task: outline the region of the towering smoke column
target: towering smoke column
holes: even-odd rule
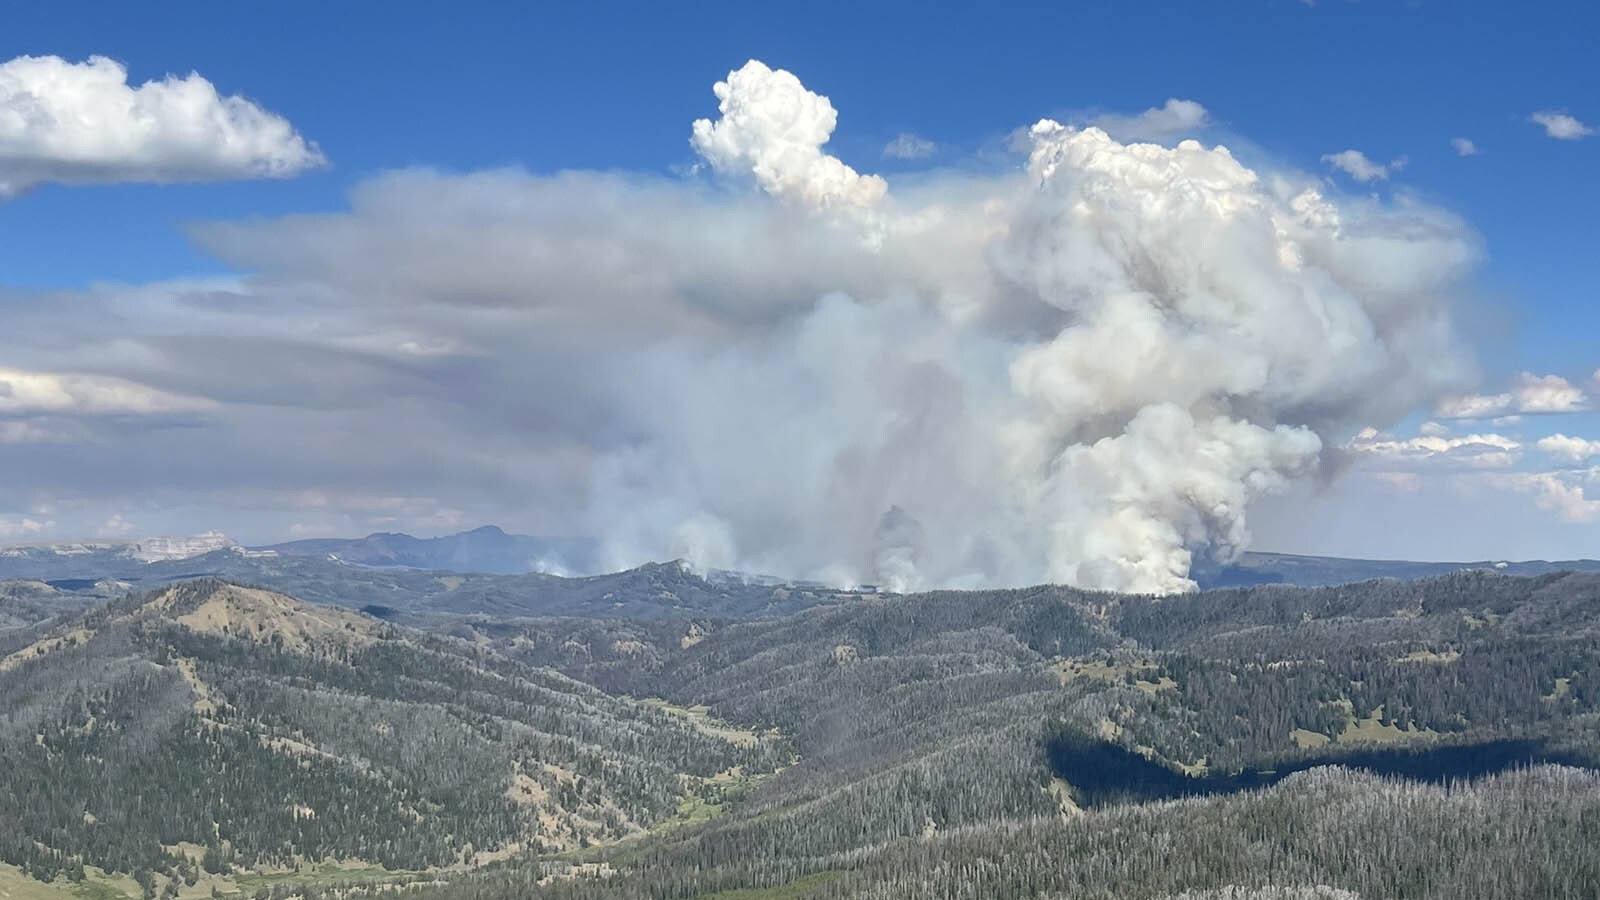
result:
[[[1322,469],[1331,445],[1361,424],[1391,421],[1461,375],[1462,368],[1440,300],[1474,260],[1472,237],[1450,216],[1418,206],[1334,205],[1309,177],[1252,172],[1221,146],[1121,144],[1100,130],[1043,121],[1032,127],[1026,172],[991,177],[935,176],[902,196],[822,152],[837,119],[832,105],[789,74],[752,61],[715,87],[723,118],[695,122],[691,144],[719,176],[751,180],[775,202],[771,220],[809,235],[796,254],[827,260],[815,298],[765,323],[712,337],[664,339],[639,364],[631,420],[651,437],[602,465],[600,503],[620,559],[668,542],[695,562],[897,587],[1020,583],[1043,578],[1087,587],[1157,593],[1188,591],[1196,558],[1225,563],[1249,543],[1246,514],[1251,502]]]
[[[1029,174],[1039,187],[1020,210],[1003,252],[1004,264],[1036,299],[1067,314],[1051,339],[1020,348],[1010,369],[1012,388],[1029,403],[1029,462],[1042,477],[1039,503],[1049,522],[1049,577],[1094,588],[1165,593],[1186,590],[1194,550],[1226,562],[1246,545],[1245,511],[1252,500],[1312,471],[1322,449],[1315,417],[1295,413],[1328,397],[1356,366],[1382,362],[1385,355],[1359,299],[1328,279],[1326,268],[1307,269],[1302,241],[1320,225],[1336,241],[1339,216],[1312,191],[1281,203],[1223,148],[1208,150],[1189,140],[1172,149],[1146,144],[1122,146],[1097,129],[1075,130],[1047,120],[1033,126]]]

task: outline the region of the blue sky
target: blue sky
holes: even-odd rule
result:
[[[1562,377],[1584,395],[1557,414],[1517,415],[1517,398],[1481,418],[1444,421],[1439,433],[1514,433],[1520,456],[1506,471],[1535,473],[1533,444],[1555,433],[1600,440],[1588,381],[1600,368],[1600,258],[1590,246],[1600,229],[1600,137],[1557,141],[1529,117],[1546,110],[1600,123],[1593,41],[1600,16],[1588,3],[1552,3],[1530,10],[1493,2],[1244,2],[1043,4],[967,10],[918,4],[813,4],[758,9],[737,5],[585,4],[329,4],[84,4],[68,14],[40,3],[12,12],[0,37],[0,58],[55,55],[75,64],[100,54],[125,64],[129,85],[193,72],[283,118],[327,159],[292,178],[207,178],[196,183],[41,184],[0,207],[0,310],[51,334],[45,305],[58,304],[63,318],[101,307],[84,297],[177,281],[231,285],[279,259],[261,245],[304,214],[344,215],[353,191],[381,194],[387,173],[422,168],[461,177],[506,167],[539,176],[571,169],[683,184],[719,166],[689,144],[689,122],[717,115],[709,85],[752,58],[792,72],[840,114],[825,151],[860,172],[886,175],[892,191],[1021,171],[1012,134],[1044,116],[1079,125],[1184,99],[1203,104],[1209,123],[1193,136],[1228,147],[1253,170],[1304,174],[1352,209],[1372,198],[1387,210],[1417,205],[1456,217],[1460,239],[1479,253],[1468,278],[1450,287],[1450,318],[1473,369],[1439,394],[1494,396],[1514,389],[1521,374]],[[1357,469],[1386,452],[1406,454],[1404,475],[1435,479],[1394,493],[1355,476],[1330,489],[1299,488],[1261,508],[1277,549],[1402,556],[1596,555],[1593,521],[1557,522],[1534,484],[1481,495],[1446,485],[1466,467],[1449,447],[1431,470],[1411,449],[1356,449]],[[52,525],[24,537],[86,534],[117,515],[140,531],[226,527],[260,541],[301,525],[307,533],[390,525],[431,532],[509,515],[475,500],[500,474],[437,504],[451,515],[396,501],[406,512],[342,509],[322,495],[349,471],[326,457],[271,476],[219,474],[198,494],[152,472],[112,489],[97,478],[0,496],[0,516]],[[72,363],[110,377],[167,372],[169,394],[181,381],[149,349],[99,336],[115,363]],[[179,436],[210,432],[211,407],[197,402],[157,430],[139,432],[128,445],[157,456]],[[1355,509],[1419,520],[1387,544],[1359,522],[1321,528],[1305,525],[1304,509],[1329,522],[1350,523]],[[1465,505],[1516,524],[1516,539],[1488,524],[1428,529],[1434,511]],[[1332,167],[1324,157],[1353,148],[1391,171],[1363,183]],[[1411,441],[1435,410],[1431,400],[1375,427]],[[432,377],[475,391],[482,355],[464,354]],[[592,527],[583,518],[531,512],[507,526],[558,531]],[[937,148],[923,159],[884,158],[885,144],[912,133]],[[52,372],[36,343],[0,366]],[[529,505],[586,502],[546,485]],[[316,523],[282,494],[318,493]],[[218,426],[216,453],[229,452],[243,425]],[[239,501],[250,513],[228,512],[228,500],[264,491],[281,499]],[[320,328],[333,314],[312,310],[301,324]],[[151,341],[184,329],[146,323]],[[267,280],[310,278],[287,264]],[[91,430],[103,440],[116,426],[98,418]],[[395,473],[428,470],[416,455]],[[1477,152],[1462,156],[1452,140],[1469,139]],[[712,509],[736,534],[739,516]],[[786,560],[737,552],[735,562]],[[640,538],[645,556],[671,550]],[[612,427],[631,434],[645,427],[632,419]],[[258,245],[228,244],[248,231]],[[374,482],[372,494],[405,493]]]

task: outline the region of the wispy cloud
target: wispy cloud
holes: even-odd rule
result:
[[[1535,504],[1541,509],[1555,514],[1561,521],[1573,524],[1586,524],[1600,521],[1600,499],[1591,498],[1589,489],[1595,485],[1594,472],[1519,472],[1515,473],[1502,473],[1488,477],[1489,483],[1507,489],[1533,495]]]
[[[1372,160],[1359,150],[1349,149],[1336,153],[1324,155],[1321,161],[1345,173],[1355,180],[1363,183],[1388,179],[1392,173],[1401,170],[1407,163],[1406,157],[1400,157],[1387,164],[1382,164]]]
[[[26,540],[48,534],[56,523],[50,520],[44,520],[24,515],[0,515],[0,539],[9,540]]]
[[[1463,137],[1457,137],[1452,139],[1450,143],[1452,148],[1459,156],[1466,157],[1478,155],[1479,150],[1473,140]]]
[[[932,155],[937,150],[937,146],[934,142],[908,132],[900,134],[886,145],[882,152],[885,157],[907,160],[921,159]]]
[[[1543,128],[1548,137],[1559,140],[1576,141],[1595,134],[1597,130],[1567,113],[1554,111],[1540,111],[1531,115],[1530,120]]]
[[[1161,141],[1175,137],[1189,135],[1210,126],[1210,114],[1203,105],[1193,100],[1170,98],[1161,106],[1148,109],[1135,115],[1106,114],[1095,117],[1090,123],[1121,141]]]
[[[1365,429],[1345,447],[1348,451],[1377,459],[1389,465],[1404,463],[1436,465],[1441,464],[1472,468],[1508,468],[1516,463],[1522,451],[1521,441],[1496,433],[1470,434],[1454,438],[1427,433],[1411,439],[1398,439],[1372,429]]]
[[[1469,394],[1448,396],[1442,399],[1436,407],[1435,414],[1441,418],[1460,419],[1486,419],[1519,414],[1554,414],[1580,412],[1589,408],[1591,400],[1583,389],[1557,374],[1539,376],[1524,371],[1509,390],[1494,394]]]
[[[204,411],[215,405],[204,399],[177,395],[121,378],[90,374],[67,374],[29,371],[0,367],[0,415],[55,413],[94,415],[140,415]]]

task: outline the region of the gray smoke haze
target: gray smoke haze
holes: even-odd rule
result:
[[[901,588],[1056,582],[1158,594],[1192,589],[1191,566],[1230,559],[1248,544],[1250,504],[1328,469],[1330,450],[1363,426],[1383,427],[1461,384],[1468,367],[1448,324],[1448,304],[1479,256],[1474,234],[1454,217],[1414,201],[1335,200],[1309,175],[1248,169],[1222,147],[1120,143],[1101,129],[1039,121],[1028,133],[1026,166],[999,173],[929,172],[904,185],[855,171],[825,150],[837,112],[791,74],[751,61],[716,87],[719,116],[694,123],[689,138],[703,169],[690,179],[589,172],[388,173],[357,188],[348,212],[204,226],[194,236],[210,253],[252,275],[224,285],[157,285],[93,298],[121,315],[122,336],[89,344],[79,369],[105,379],[76,385],[210,421],[191,438],[195,459],[251,458],[247,478],[188,469],[215,497],[271,495],[280,507],[504,508],[512,502],[551,530],[599,536],[609,566],[680,556],[699,566]],[[44,352],[17,355],[18,376],[49,371]],[[37,427],[66,421],[69,401],[56,399]],[[1172,100],[1185,122],[1207,121],[1200,105]]]

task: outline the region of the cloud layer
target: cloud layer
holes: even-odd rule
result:
[[[1493,394],[1471,394],[1451,395],[1442,397],[1435,410],[1437,416],[1450,419],[1486,419],[1519,414],[1556,414],[1577,412],[1589,408],[1591,400],[1583,389],[1557,374],[1540,376],[1525,372],[1519,375],[1509,390]]]
[[[1220,145],[1123,143],[1103,129],[1040,121],[1026,132],[1026,162],[1013,170],[927,173],[898,188],[825,152],[838,113],[792,74],[752,61],[715,85],[719,116],[694,122],[689,141],[707,169],[683,180],[622,173],[392,172],[357,186],[345,212],[206,226],[193,233],[200,245],[250,277],[100,290],[56,301],[73,307],[70,329],[35,303],[17,303],[3,347],[19,373],[87,372],[157,397],[204,398],[183,416],[133,409],[115,418],[117,449],[98,443],[108,420],[58,402],[51,415],[91,435],[76,443],[0,442],[0,467],[38,477],[0,487],[0,512],[64,519],[74,497],[162,498],[163,509],[232,506],[307,534],[372,526],[426,529],[473,517],[527,530],[599,536],[612,566],[682,555],[701,565],[893,587],[1064,582],[1106,589],[1165,592],[1189,589],[1193,568],[1227,561],[1249,542],[1248,509],[1259,499],[1332,470],[1339,443],[1363,425],[1385,426],[1465,382],[1469,368],[1449,326],[1448,303],[1477,262],[1477,238],[1453,216],[1413,201],[1339,200],[1307,174],[1251,168]],[[133,507],[94,510],[92,521],[142,522],[157,513]],[[0,419],[40,424],[37,403]]]
[[[1524,447],[1516,439],[1495,433],[1479,433],[1457,436],[1425,434],[1409,439],[1398,439],[1369,428],[1362,431],[1347,447],[1349,451],[1371,457],[1387,466],[1437,465],[1441,463],[1470,468],[1504,468],[1515,465]]]
[[[238,96],[221,96],[208,80],[197,74],[149,82],[136,87],[128,83],[126,69],[116,61],[98,56],[77,64],[52,56],[22,56],[0,64],[0,200],[11,199],[45,182],[81,185],[126,182],[160,183],[289,177],[326,162],[315,145],[305,141],[287,121]]]

